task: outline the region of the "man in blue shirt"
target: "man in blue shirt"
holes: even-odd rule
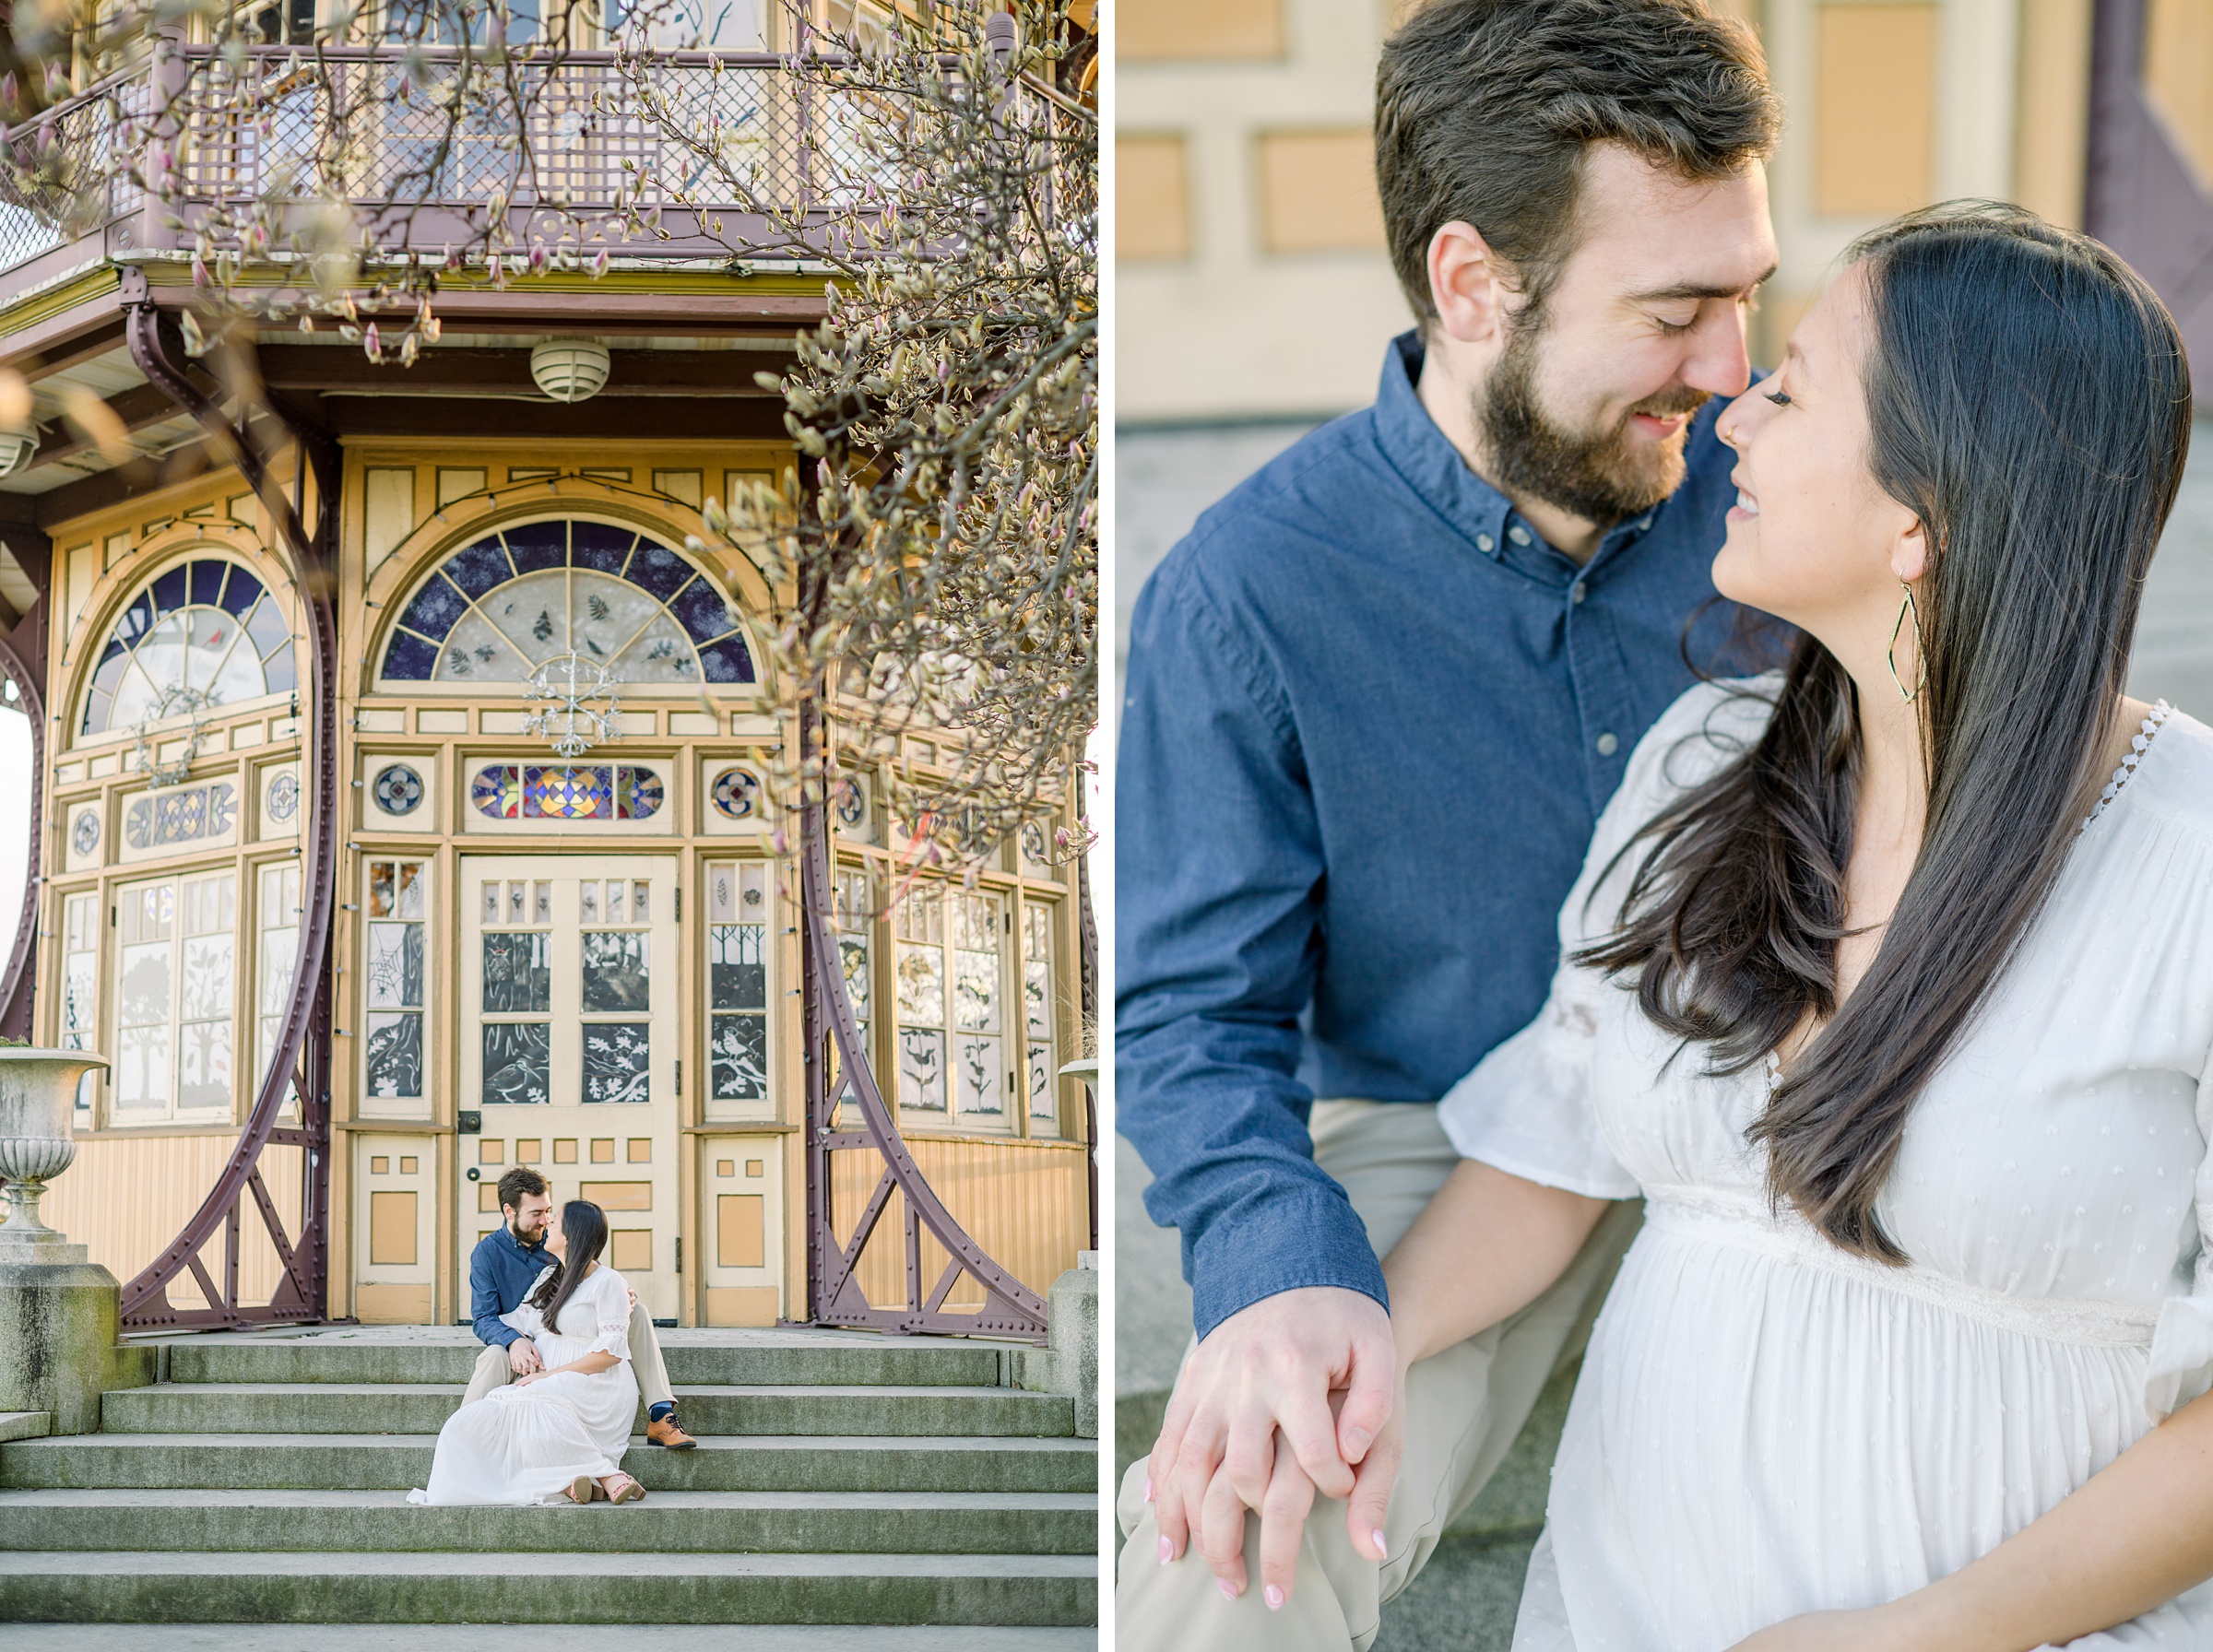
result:
[[[501,1318],[520,1306],[534,1282],[553,1259],[543,1245],[551,1208],[549,1185],[539,1173],[520,1164],[503,1174],[497,1185],[503,1226],[481,1238],[470,1256],[469,1276],[473,1328],[484,1347],[463,1402],[473,1402],[515,1378],[544,1368],[535,1344]],[[673,1449],[692,1448],[697,1443],[681,1426],[650,1316],[633,1293],[628,1339],[633,1373],[648,1412],[648,1443]]]
[[[1747,389],[1745,310],[1776,261],[1762,171],[1780,116],[1752,36],[1690,0],[1437,0],[1387,42],[1378,78],[1378,176],[1392,260],[1420,324],[1388,350],[1376,405],[1309,435],[1211,510],[1150,580],[1135,612],[1121,726],[1117,821],[1118,1125],[1154,1171],[1147,1209],[1180,1233],[1198,1330],[1153,1455],[1125,1480],[1117,1618],[1127,1647],[1367,1646],[1379,1615],[1495,1467],[1601,1294],[1637,1220],[1624,1205],[1565,1280],[1506,1324],[1402,1373],[1392,1352],[1380,1260],[1457,1162],[1434,1107],[1448,1088],[1540,1009],[1556,962],[1557,912],[1636,742],[1703,665],[1740,671],[1765,660],[1726,648],[1738,620],[1710,586],[1734,460],[1712,434],[1719,401]]]

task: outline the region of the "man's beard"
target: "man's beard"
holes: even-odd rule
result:
[[[512,1236],[521,1245],[529,1245],[542,1244],[545,1236],[545,1230],[541,1227],[534,1232],[527,1231],[517,1222],[511,1222],[510,1229]]]
[[[1570,431],[1554,420],[1539,402],[1534,381],[1542,321],[1526,315],[1517,318],[1475,412],[1491,480],[1509,495],[1532,497],[1604,528],[1650,510],[1669,497],[1681,482],[1686,469],[1681,440],[1636,448],[1628,419],[1638,412],[1661,417],[1696,413],[1711,396],[1684,385],[1639,402],[1612,428],[1595,432]]]

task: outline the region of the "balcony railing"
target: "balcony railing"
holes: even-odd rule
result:
[[[166,45],[148,61],[11,130],[6,140],[28,179],[0,178],[0,301],[95,256],[192,244],[212,210],[276,203],[281,230],[305,223],[332,173],[373,246],[389,254],[470,245],[496,196],[520,245],[538,241],[629,255],[702,256],[783,239],[767,220],[733,201],[691,213],[659,209],[669,187],[713,200],[720,175],[642,110],[639,86],[610,51],[562,51],[515,56],[499,67],[499,92],[463,100],[457,117],[443,105],[471,58],[459,48],[259,48],[226,56],[215,48]],[[669,52],[649,56],[651,86],[680,130],[711,139],[760,201],[804,224],[833,205],[817,192],[818,157],[858,160],[853,105],[800,82],[775,55]],[[153,201],[127,175],[165,150],[175,169],[175,200]],[[628,233],[621,222],[632,206],[654,214],[659,232]]]

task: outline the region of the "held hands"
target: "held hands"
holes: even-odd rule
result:
[[[515,1378],[513,1386],[528,1386],[548,1376],[550,1373],[540,1367]]]
[[[1225,1320],[1201,1342],[1182,1371],[1149,1463],[1149,1489],[1161,1535],[1161,1562],[1166,1564],[1194,1542],[1232,1599],[1246,1587],[1243,1546],[1246,1510],[1261,1512],[1263,1587],[1271,1608],[1287,1596],[1307,1516],[1317,1494],[1346,1499],[1349,1539],[1356,1554],[1383,1559],[1382,1523],[1400,1455],[1398,1420],[1402,1391],[1389,1321],[1381,1306],[1360,1292],[1313,1286],[1267,1297]]]
[[[520,1380],[543,1372],[543,1361],[531,1339],[526,1337],[517,1339],[508,1345],[508,1358],[512,1373]]]

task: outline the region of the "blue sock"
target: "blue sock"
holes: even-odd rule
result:
[[[673,1414],[676,1409],[672,1401],[653,1402],[649,1409],[649,1422],[659,1422]]]

